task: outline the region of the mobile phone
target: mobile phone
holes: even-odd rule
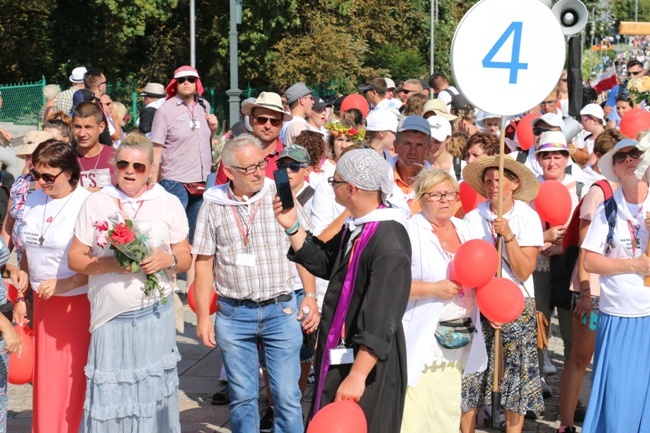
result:
[[[277,194],[280,198],[282,205],[283,210],[290,209],[294,207],[294,203],[293,196],[286,167],[285,169],[279,169],[274,171],[274,177],[277,190]]]
[[[591,313],[583,315],[582,324],[584,325],[588,325],[588,326],[591,331],[595,331],[597,327],[597,322],[598,318],[597,314],[592,311],[589,312]]]

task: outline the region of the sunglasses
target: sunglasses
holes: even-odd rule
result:
[[[129,161],[123,160],[119,160],[117,161],[116,162],[116,168],[121,171],[127,170],[126,169],[130,166],[128,165],[132,165],[134,170],[138,173],[141,174],[145,172],[147,168],[145,164],[137,162],[130,163]]]
[[[550,130],[542,128],[537,127],[533,127],[533,133],[535,136],[539,136],[545,132],[551,131]]]
[[[281,125],[282,124],[282,120],[280,119],[270,118],[262,116],[259,116],[254,118],[256,124],[261,126],[266,125],[269,121],[273,127],[277,127]]]
[[[400,92],[404,94],[408,94],[412,92],[415,92],[415,90],[401,89]]]
[[[620,163],[624,162],[627,158],[627,156],[630,156],[633,160],[637,160],[638,159],[642,156],[643,152],[637,148],[633,148],[627,152],[618,152],[614,154],[613,159],[615,163]]]
[[[61,170],[58,174],[54,175],[47,173],[41,173],[35,170],[36,169],[30,169],[29,172],[32,178],[37,181],[41,179],[47,184],[53,184],[60,175],[65,171]]]
[[[305,163],[293,162],[289,163],[278,163],[277,165],[278,169],[287,169],[294,173],[299,173],[300,169],[307,168],[309,165]]]
[[[346,184],[349,182],[343,181],[338,181],[333,178],[335,177],[329,177],[327,180],[327,181],[332,188],[334,188],[338,185],[342,184]]]
[[[183,77],[177,78],[177,82],[180,84],[182,84],[186,82],[186,81],[192,84],[196,83],[196,79],[197,78],[189,76],[191,77]]]

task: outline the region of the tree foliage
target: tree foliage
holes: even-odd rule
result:
[[[336,92],[349,92],[368,77],[376,74],[398,79],[428,77],[430,50],[430,14],[433,0],[242,0],[242,21],[238,28],[238,62],[240,87],[270,88],[300,80]],[[67,87],[70,70],[79,65],[104,68],[110,83],[135,81],[140,87],[150,80],[166,84],[175,68],[190,61],[189,0],[52,0],[48,3],[37,0],[0,0],[4,12],[0,20],[0,45],[3,55],[3,67],[0,71],[0,82],[31,81],[45,75],[49,81]],[[197,66],[206,85],[222,92],[230,87],[230,15],[229,0],[212,1],[196,0],[196,54]],[[449,61],[451,39],[462,16],[478,0],[437,0],[438,19],[435,25],[435,70],[453,79]],[[649,0],[639,0],[644,6]],[[616,0],[621,3],[634,0]]]

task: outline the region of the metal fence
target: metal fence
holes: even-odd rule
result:
[[[44,75],[40,81],[29,83],[0,84],[0,96],[2,100],[0,106],[0,122],[11,122],[18,125],[39,125],[39,114],[45,102],[43,94],[43,89],[47,83]],[[127,130],[135,125],[139,115],[139,111],[143,108],[143,101],[139,94],[139,89],[135,82],[116,82],[107,85],[107,92],[113,100],[121,102],[127,107],[127,114],[131,117],[126,126]],[[221,134],[223,129],[228,126],[229,110],[228,95],[224,92],[216,92],[213,87],[206,87],[203,96],[210,104],[212,113],[218,117],[220,127],[216,134]],[[256,97],[263,91],[277,92],[277,89],[267,88],[252,88],[248,85],[239,96],[241,100],[252,97]],[[314,86],[314,95],[325,99],[332,98],[336,94],[319,86]]]
[[[0,96],[2,100],[0,104],[0,122],[11,122],[18,125],[37,125],[39,113],[44,104],[43,88],[45,87],[46,83],[44,75],[40,81],[28,83],[22,83],[0,84]]]

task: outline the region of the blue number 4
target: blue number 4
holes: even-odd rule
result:
[[[523,23],[521,22],[512,22],[500,37],[484,58],[482,64],[484,68],[491,68],[506,69],[510,70],[509,81],[510,84],[516,84],[517,80],[518,70],[524,70],[528,69],[528,64],[519,62],[521,43],[521,38]],[[512,33],[513,35],[513,42],[510,62],[498,62],[493,60],[495,56],[509,38]]]

